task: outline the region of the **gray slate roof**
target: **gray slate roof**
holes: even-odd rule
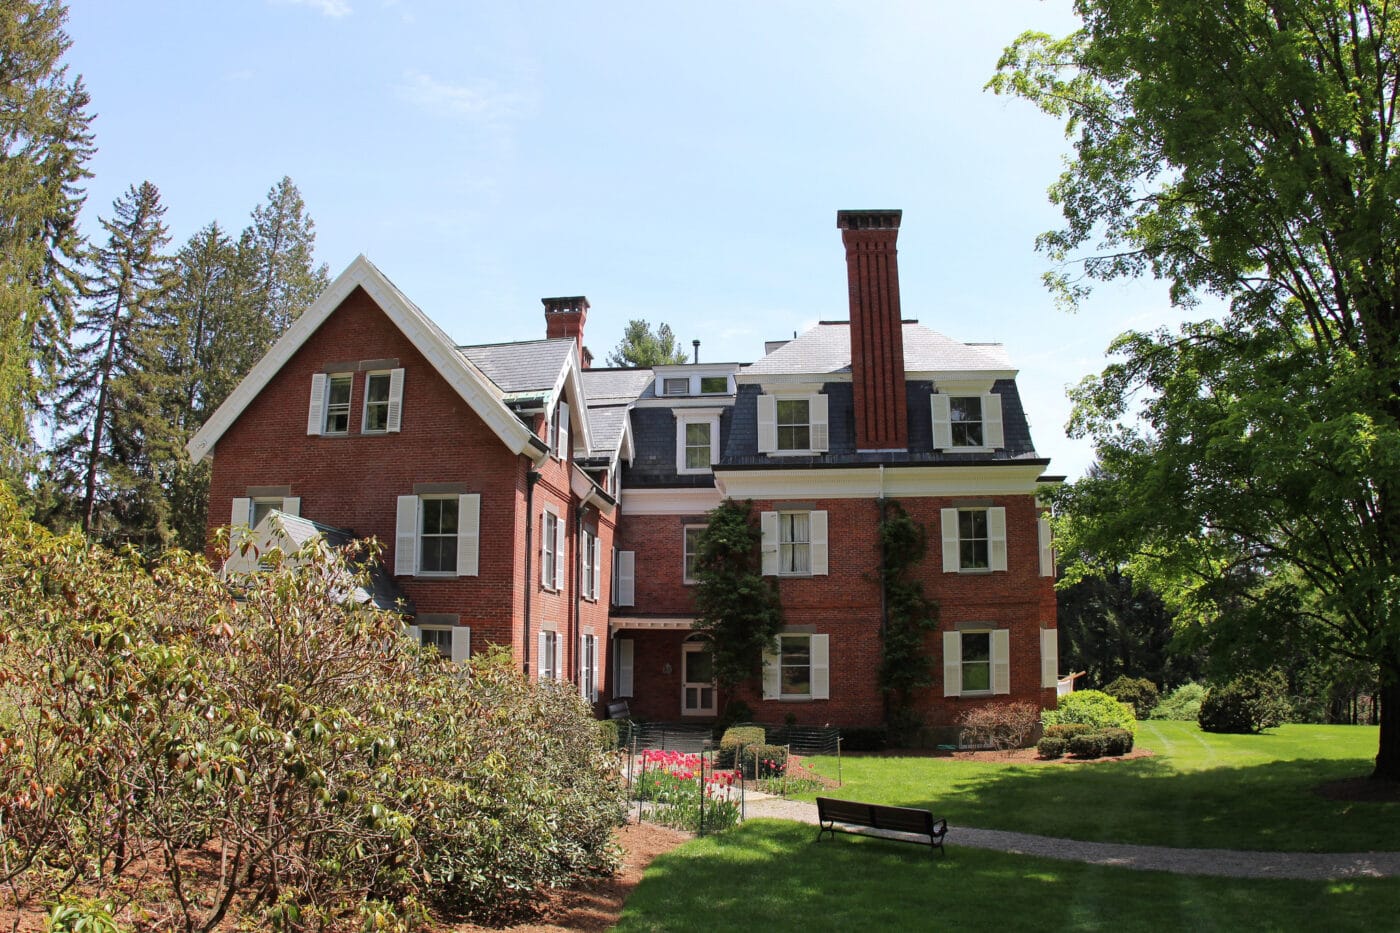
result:
[[[555,386],[576,342],[572,337],[457,347],[458,351],[506,394],[547,391]]]
[[[851,359],[849,321],[820,323],[741,371],[746,374],[765,375],[845,373],[850,371]],[[903,327],[905,372],[1004,371],[1011,368],[1004,349],[998,344],[963,344],[917,323],[904,322]]]
[[[598,405],[627,404],[636,400],[654,383],[655,375],[650,368],[626,368],[622,369],[587,369],[582,372],[584,389],[590,408]]]
[[[591,437],[596,451],[611,453],[619,448],[628,416],[628,408],[624,405],[612,405],[604,407],[589,407],[588,413],[590,424]]]

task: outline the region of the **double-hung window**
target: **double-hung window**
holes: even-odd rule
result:
[[[711,452],[711,425],[707,422],[692,422],[685,424],[685,443],[684,466],[687,470],[703,471],[709,469]]]
[[[538,652],[538,680],[557,679],[561,676],[559,652],[559,640],[557,634],[551,631],[543,631],[539,633]]]
[[[995,392],[955,391],[940,391],[932,395],[933,447],[939,450],[951,450],[992,451],[1005,446],[1001,395]]]
[[[763,694],[765,699],[803,700],[830,699],[829,636],[822,634],[785,632],[780,634],[764,656]]]
[[[829,448],[829,396],[818,393],[761,394],[757,399],[758,433],[757,444],[759,452],[780,455],[822,453]]]
[[[944,572],[972,573],[1007,570],[1006,520],[1004,507],[987,507],[942,508],[941,513]]]
[[[394,574],[401,575],[446,576],[474,576],[478,575],[480,526],[480,494],[434,493],[423,495],[398,496],[394,561]]]
[[[420,621],[408,628],[409,635],[418,644],[435,649],[441,658],[458,662],[466,662],[470,657],[470,627],[457,624],[457,617],[430,614],[420,617]]]
[[[542,516],[541,529],[541,581],[543,586],[548,589],[557,589],[557,550],[556,545],[559,522],[558,516],[551,512],[545,511]]]
[[[973,626],[943,633],[944,659],[944,696],[1003,694],[1010,693],[1010,643],[1009,630]]]
[[[698,474],[711,472],[713,463],[718,460],[720,433],[720,413],[718,409],[679,409],[674,412],[676,420],[676,466],[678,474]]]
[[[764,575],[785,576],[825,576],[828,572],[828,513],[823,510],[800,510],[795,509],[760,513],[762,540],[762,571]]]
[[[692,584],[698,582],[697,565],[700,540],[707,526],[701,525],[685,525],[683,529],[683,583]]]
[[[354,374],[348,373],[330,374],[326,379],[324,422],[321,433],[328,435],[338,435],[347,434],[349,430],[349,417]]]
[[[585,528],[581,534],[579,545],[582,564],[581,594],[584,598],[595,601],[600,598],[601,570],[601,559],[598,536]]]
[[[391,384],[395,379],[391,372],[372,372],[367,375],[366,382],[362,431],[367,434],[378,433],[386,433],[390,430]]]

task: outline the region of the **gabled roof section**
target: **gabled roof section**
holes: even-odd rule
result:
[[[586,401],[576,340],[570,337],[457,347],[458,352],[501,391],[505,402],[510,405],[533,407],[530,403],[537,401],[549,417],[562,394],[576,399],[570,414],[571,438],[580,441],[583,448],[591,453],[593,445],[589,421],[584,410]]]
[[[968,372],[1015,375],[1001,345],[961,343],[917,323],[907,321],[902,324],[905,372],[926,374]],[[820,323],[742,370],[740,375],[808,375],[849,374],[851,370],[850,328],[848,321]]]
[[[613,459],[631,459],[632,450],[629,412],[634,402],[654,384],[654,372],[648,368],[625,368],[617,369],[583,370],[582,380],[587,400],[588,415],[593,435],[594,453]]]
[[[502,390],[456,349],[455,343],[362,254],[353,261],[279,339],[186,446],[196,464],[211,452],[220,438],[297,351],[357,287],[361,287],[439,373],[513,453],[524,454],[539,463],[548,453],[530,430],[505,404]]]

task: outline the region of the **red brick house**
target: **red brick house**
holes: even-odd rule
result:
[[[592,700],[627,699],[635,716],[667,720],[713,718],[726,702],[710,681],[704,645],[693,632],[692,552],[706,513],[726,497],[752,500],[761,515],[764,572],[777,580],[786,626],[752,689],[740,693],[758,721],[867,726],[881,721],[877,524],[882,500],[895,499],[930,532],[921,581],[941,608],[940,631],[927,642],[939,676],[917,705],[931,726],[949,724],[968,704],[1011,699],[1054,705],[1057,670],[1053,557],[1036,491],[1048,462],[1035,453],[1010,364],[999,345],[960,343],[901,316],[895,244],[901,217],[898,211],[839,212],[850,285],[850,320],[823,322],[792,340],[769,343],[757,362],[663,366],[650,370],[591,369],[581,341],[589,303],[583,298],[545,299],[546,339],[459,347],[361,256],[289,330],[190,444],[195,459],[213,455],[210,522],[256,525],[269,509],[298,515],[346,535],[378,536],[418,637],[458,659],[488,643],[510,645],[529,677],[567,679]]]

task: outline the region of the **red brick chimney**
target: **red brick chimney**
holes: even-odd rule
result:
[[[583,346],[584,325],[590,304],[584,296],[543,298],[547,328],[546,336],[551,339],[555,338],[572,337],[577,341],[582,368],[588,368],[592,356]]]
[[[846,251],[850,304],[850,336],[857,450],[908,450],[907,407],[896,243],[902,212],[898,210],[877,211],[838,211],[837,221]]]

